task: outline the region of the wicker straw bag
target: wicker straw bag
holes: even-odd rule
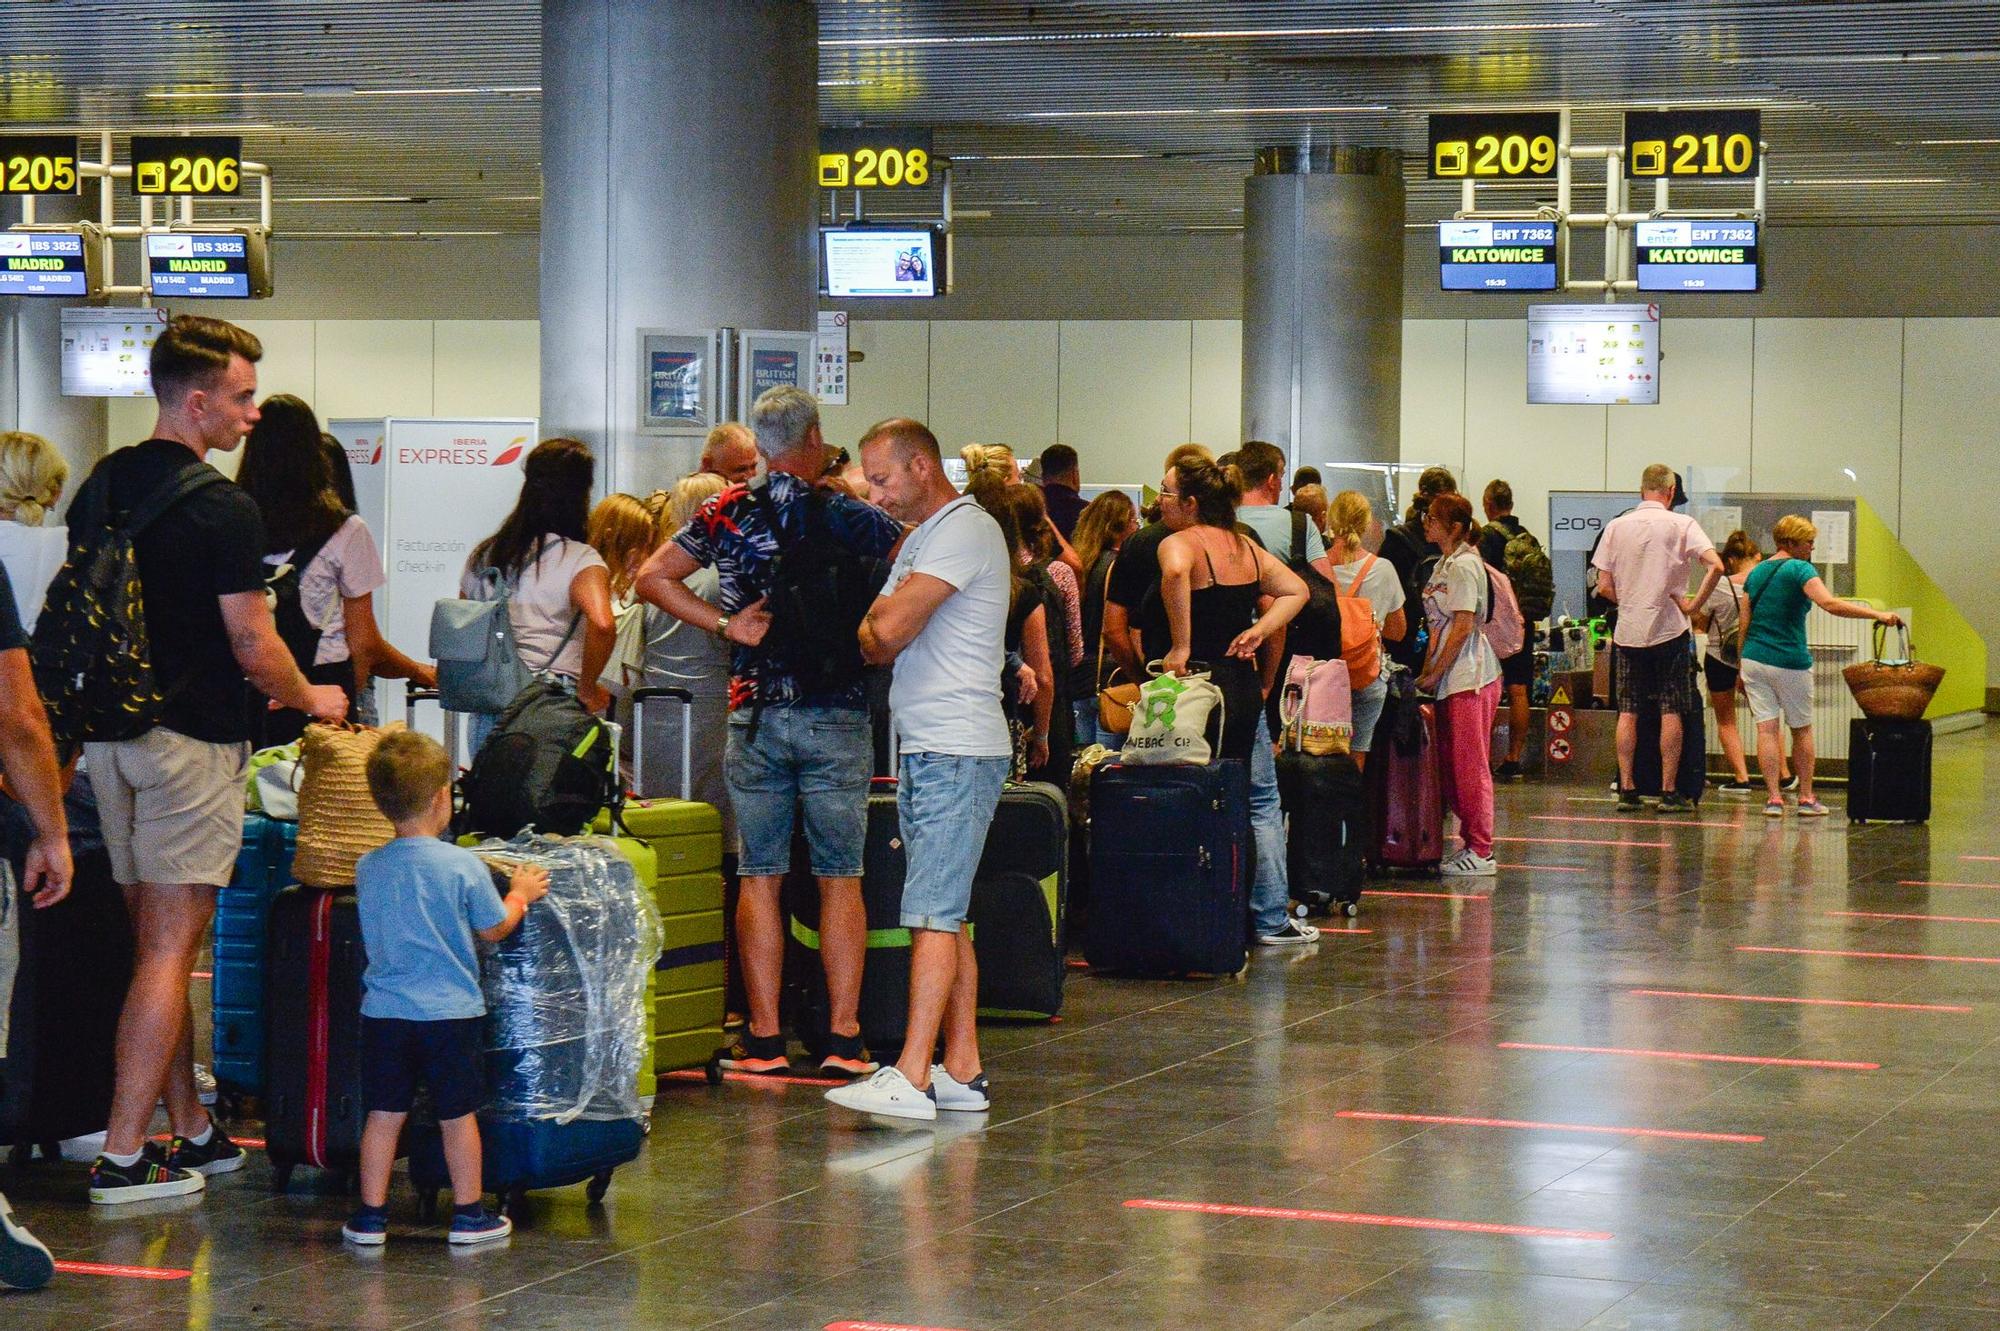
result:
[[[293,872],[302,885],[327,889],[353,887],[358,859],[394,839],[394,826],[378,810],[368,788],[365,765],[383,735],[405,728],[398,722],[379,730],[315,724],[306,727],[301,743],[304,774],[299,799],[299,828]]]
[[[1915,661],[1907,626],[1895,627],[1901,635],[1901,656],[1884,657],[1885,626],[1877,622],[1873,635],[1873,659],[1844,667],[1843,676],[1860,710],[1869,718],[1910,721],[1920,720],[1933,698],[1945,673],[1944,668]]]

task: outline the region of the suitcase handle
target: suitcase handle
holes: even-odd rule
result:
[[[452,771],[458,771],[459,740],[461,727],[456,715],[442,708],[442,693],[436,689],[410,688],[405,692],[406,714],[406,728],[415,731],[415,713],[418,704],[424,702],[438,702],[444,722],[444,741]]]
[[[680,686],[641,687],[632,692],[634,742],[633,749],[633,774],[635,787],[644,790],[643,773],[645,729],[642,718],[645,703],[657,698],[672,699],[682,704],[684,711],[682,730],[681,799],[692,800],[692,716],[695,700],[691,691]]]

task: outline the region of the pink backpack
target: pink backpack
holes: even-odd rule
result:
[[[1291,659],[1281,689],[1279,712],[1282,728],[1281,742],[1287,750],[1321,755],[1349,753],[1352,730],[1351,697],[1348,666],[1340,659],[1319,660],[1299,655]]]
[[[1505,572],[1489,564],[1484,566],[1489,582],[1489,603],[1486,616],[1481,626],[1488,642],[1498,657],[1504,660],[1519,653],[1526,642],[1526,625],[1511,580]]]

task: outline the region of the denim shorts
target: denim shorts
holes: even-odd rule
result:
[[[873,736],[867,711],[854,708],[765,707],[758,718],[754,744],[750,740],[750,714],[747,709],[730,715],[725,774],[742,844],[739,874],[745,877],[782,877],[791,867],[795,810],[802,809],[812,871],[818,877],[860,877],[863,868],[869,785],[874,763]]]
[[[1363,754],[1371,751],[1372,739],[1383,711],[1387,693],[1387,676],[1378,674],[1377,678],[1364,688],[1353,693],[1351,700],[1352,731],[1351,751]]]
[[[901,755],[898,801],[899,828],[905,845],[906,864],[900,921],[904,928],[956,933],[967,918],[973,881],[995,813],[1009,764],[1008,757],[905,752]]]

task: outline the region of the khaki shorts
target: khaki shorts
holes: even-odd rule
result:
[[[160,726],[132,741],[85,744],[85,758],[115,879],[123,886],[137,883],[224,886],[230,882],[241,843],[249,745],[199,741]]]

